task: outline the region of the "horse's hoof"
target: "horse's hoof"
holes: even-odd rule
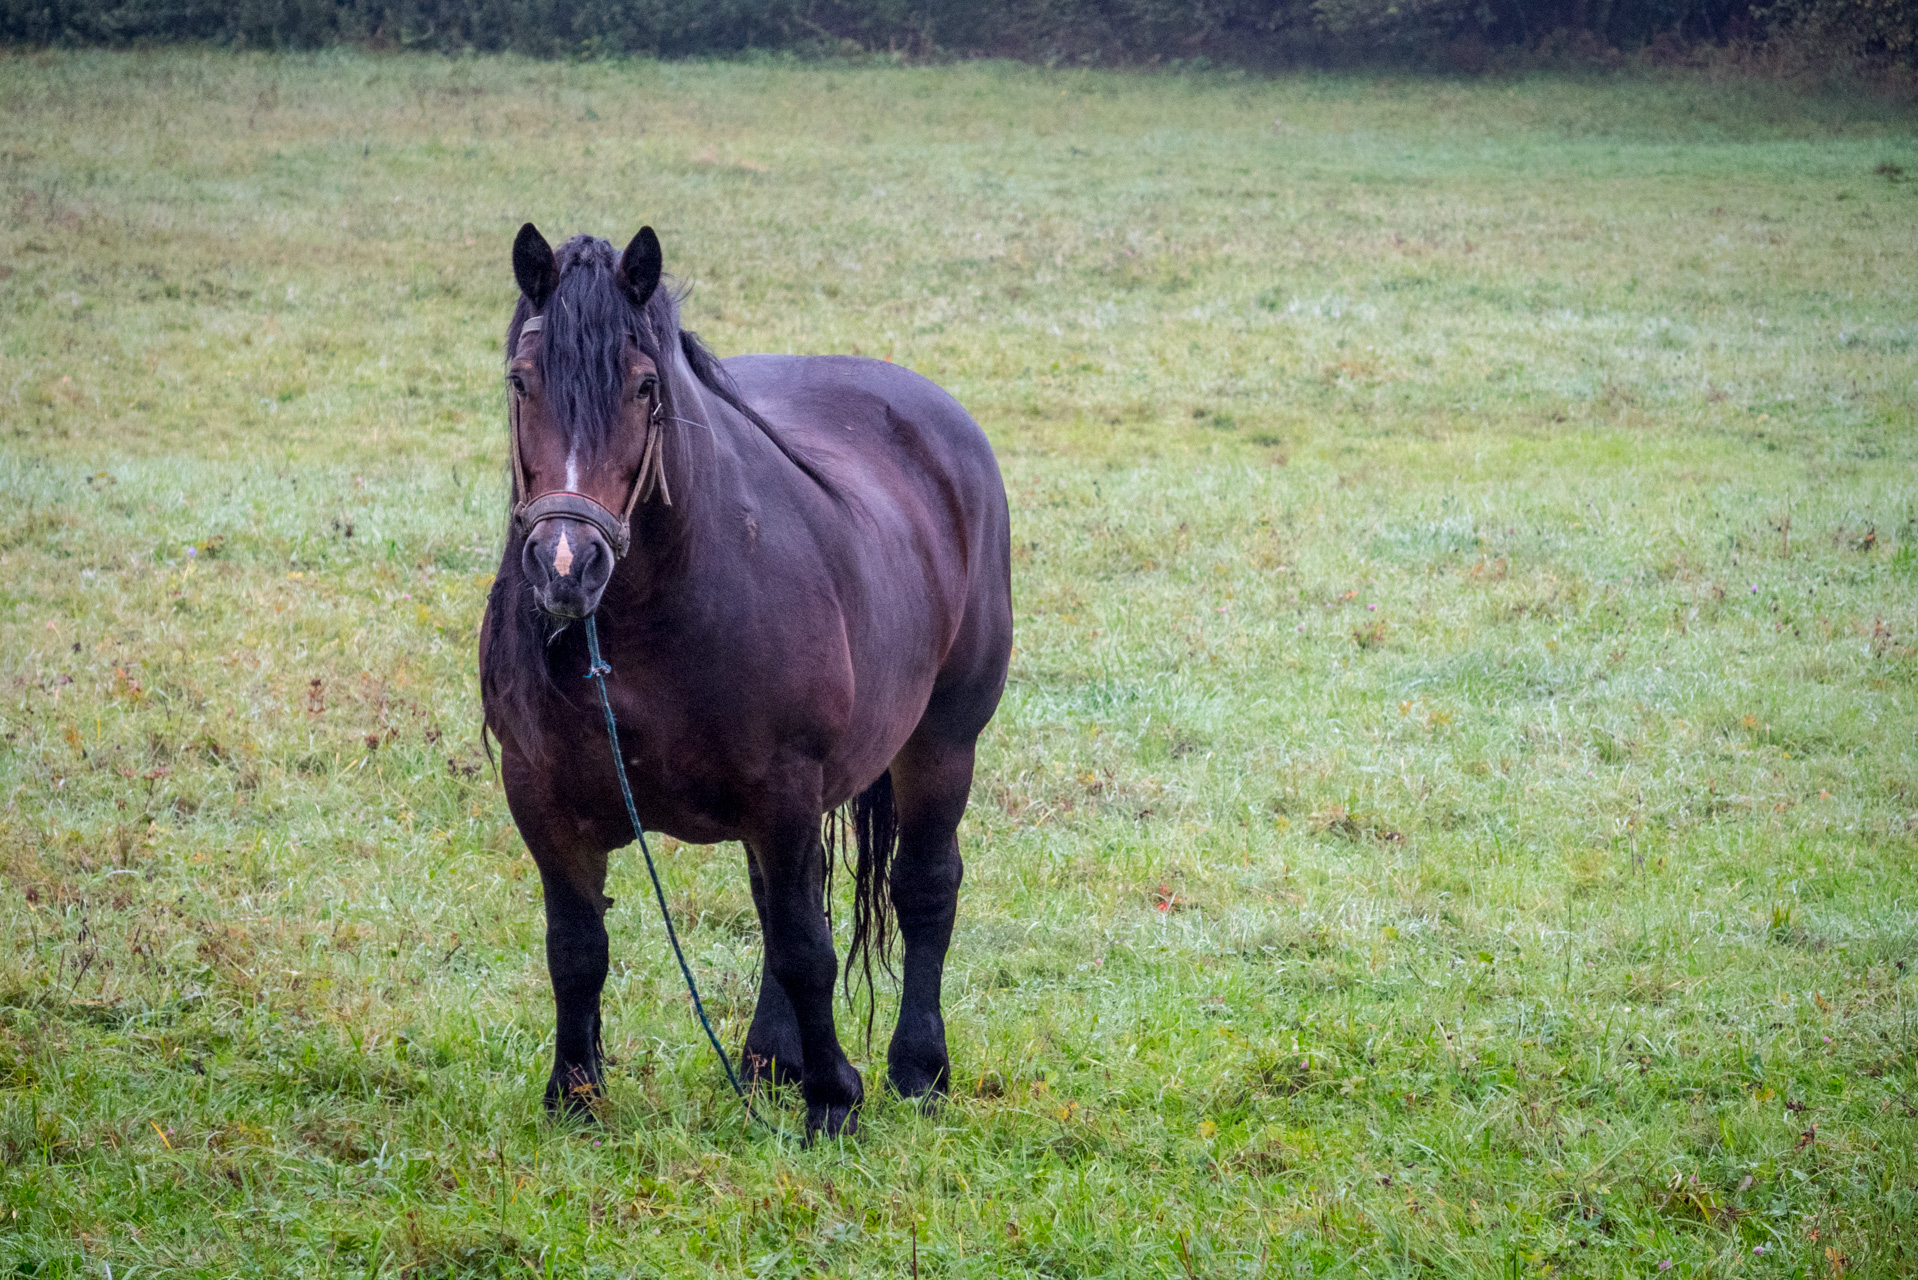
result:
[[[921,1101],[922,1109],[928,1109],[949,1092],[950,1065],[948,1060],[941,1059],[934,1063],[891,1062],[888,1066],[889,1083],[902,1099]]]
[[[555,1119],[564,1119],[588,1123],[597,1123],[611,1103],[600,1084],[590,1078],[578,1068],[573,1068],[566,1075],[567,1084],[557,1074],[548,1082],[544,1099],[546,1110]]]
[[[929,1099],[949,1092],[950,1062],[943,1022],[936,1012],[903,1010],[887,1052],[888,1082],[902,1099]]]
[[[586,1099],[576,1094],[562,1095],[550,1090],[545,1099],[545,1108],[551,1120],[585,1124],[598,1124],[601,1120],[600,1112],[609,1104],[602,1095]]]
[[[857,1106],[808,1106],[806,1129],[808,1142],[823,1136],[829,1138],[851,1137],[856,1134],[858,1126]]]

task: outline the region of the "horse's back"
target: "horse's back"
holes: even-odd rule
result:
[[[996,511],[1003,525],[1005,498],[997,463],[984,432],[954,397],[928,378],[890,362],[863,357],[748,355],[729,358],[722,363],[744,398],[801,451],[834,457],[835,469],[891,468],[950,482],[963,503],[981,515]]]

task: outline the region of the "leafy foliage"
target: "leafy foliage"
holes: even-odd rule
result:
[[[1809,36],[1831,46],[1887,55],[1907,62],[1918,49],[1918,0],[1782,0],[1755,10],[1765,22],[1780,29]]]
[[[1479,69],[1495,49],[1521,49],[1594,58],[1660,41],[1760,40],[1773,29],[1809,35],[1859,53],[1909,55],[1918,26],[1915,0],[1786,0],[1753,9],[1746,0],[984,0],[0,0],[0,39],[42,43],[97,44],[194,40],[273,48],[306,48],[345,43],[441,50],[518,51],[542,56],[640,54],[674,57],[779,50],[818,53],[902,51],[918,56],[987,54],[1050,62],[1154,64],[1195,60],[1257,66],[1384,59],[1464,70]]]

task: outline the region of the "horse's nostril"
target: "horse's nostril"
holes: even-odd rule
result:
[[[551,572],[550,557],[542,555],[536,543],[529,540],[524,547],[522,555],[522,569],[528,580],[536,584],[548,582]]]

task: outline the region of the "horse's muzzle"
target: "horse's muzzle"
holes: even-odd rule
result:
[[[538,522],[526,537],[522,552],[522,569],[542,609],[557,618],[576,619],[591,615],[597,608],[616,561],[611,548],[599,530],[585,521],[563,518],[551,518]]]

